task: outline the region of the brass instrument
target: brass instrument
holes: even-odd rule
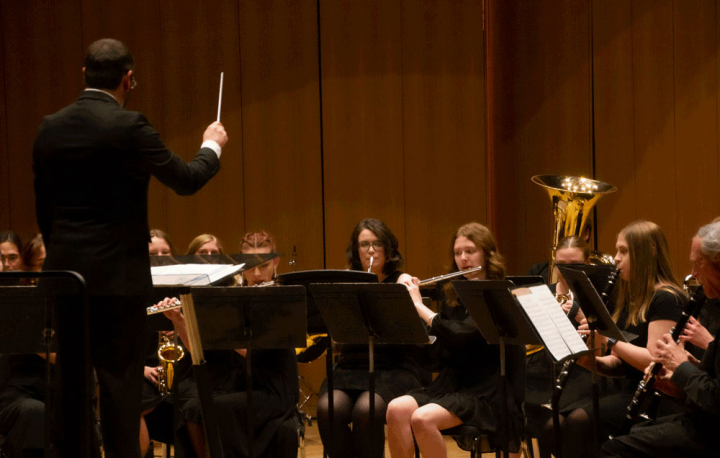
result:
[[[483,269],[481,265],[477,267],[438,276],[423,280],[418,283],[418,286],[421,287],[429,286],[439,282],[448,280],[457,277],[480,271]]]
[[[159,393],[164,394],[170,393],[173,387],[175,371],[175,366],[184,356],[184,351],[181,345],[178,344],[175,339],[171,340],[166,335],[159,332],[158,352],[157,352],[160,363],[158,370],[158,389]]]
[[[531,178],[533,182],[544,187],[549,194],[553,205],[554,222],[551,255],[548,268],[548,284],[557,283],[558,275],[555,269],[555,255],[558,243],[563,238],[569,236],[580,236],[584,229],[591,211],[596,203],[603,195],[616,191],[617,188],[607,183],[582,177],[577,177],[550,175],[538,175]]]

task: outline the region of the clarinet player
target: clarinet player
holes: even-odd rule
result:
[[[656,386],[660,388],[662,382],[674,384],[687,395],[685,403],[687,410],[682,413],[662,417],[653,425],[638,425],[628,434],[606,443],[602,450],[602,457],[708,457],[718,452],[715,437],[720,426],[720,355],[718,351],[718,333],[710,344],[701,362],[696,361],[671,339],[670,333],[666,333],[654,343],[657,354],[652,360],[663,365]],[[701,228],[692,241],[690,259],[692,263],[692,273],[703,286],[706,296],[711,299],[720,297],[720,223],[712,223]]]

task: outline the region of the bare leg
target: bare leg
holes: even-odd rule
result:
[[[141,456],[145,457],[149,448],[150,444],[149,432],[147,426],[145,415],[146,415],[155,409],[151,409],[146,411],[141,414],[140,423],[139,440],[140,442]]]
[[[436,404],[431,403],[419,408],[412,414],[411,421],[412,428],[421,454],[426,457],[447,457],[447,452],[444,439],[439,430],[447,429],[461,424],[462,422],[458,417],[444,408]]]
[[[198,458],[205,458],[205,439],[204,435],[203,426],[199,424],[195,423],[188,422],[187,425],[188,434],[190,438],[192,445],[194,451]]]
[[[404,396],[394,399],[389,405],[386,417],[388,428],[388,444],[392,458],[414,458],[414,441],[411,423],[412,414],[418,409],[418,404],[412,396]]]

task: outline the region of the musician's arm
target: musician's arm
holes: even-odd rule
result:
[[[621,360],[615,356],[611,355],[596,357],[596,365],[598,374],[607,377],[620,377],[624,376],[624,369]],[[592,361],[590,356],[583,356],[577,360],[577,364],[589,370],[592,370]]]
[[[677,384],[687,394],[687,398],[686,402],[714,415],[720,415],[720,382],[718,375],[720,368],[720,355],[715,352],[714,365],[713,375],[688,361],[681,364],[676,368],[670,380]]]
[[[647,345],[646,347],[641,347],[625,342],[617,342],[612,348],[612,354],[620,358],[642,372],[652,361],[652,356],[651,351],[654,351],[654,343],[664,335],[670,331],[676,323],[671,320],[657,320],[649,322]]]
[[[431,325],[433,318],[438,314],[423,304],[418,285],[419,281],[416,277],[412,277],[407,274],[402,274],[398,279],[397,283],[404,284],[408,289],[419,317],[425,322],[427,326]]]

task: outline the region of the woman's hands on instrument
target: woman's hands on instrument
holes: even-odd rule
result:
[[[685,327],[683,333],[679,339],[683,342],[689,342],[698,347],[704,350],[706,350],[714,338],[704,326],[694,317],[690,317],[688,322]]]
[[[158,369],[157,367],[153,367],[145,366],[144,369],[144,377],[154,385],[157,385],[158,381]]]
[[[398,282],[406,286],[414,303],[416,310],[421,319],[429,326],[436,313],[425,306],[422,301],[422,297],[420,292],[419,285],[420,280],[416,277],[412,277],[404,273],[398,280]]]
[[[181,323],[184,324],[184,317],[181,312],[181,308],[174,308],[162,312],[165,317],[169,319],[175,324]],[[179,301],[176,297],[170,298],[166,297],[166,298],[154,305],[159,308],[168,307]]]

